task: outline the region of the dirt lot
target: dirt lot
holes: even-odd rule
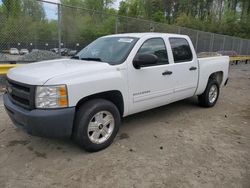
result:
[[[69,141],[56,140],[34,137],[30,136],[14,127],[7,116],[0,100],[0,187],[15,187],[19,188],[26,187],[122,187],[198,187],[222,187],[229,188],[241,187],[250,188],[250,64],[246,65],[231,66],[229,85],[222,90],[220,98],[217,104],[214,108],[205,109],[197,106],[196,98],[192,98],[126,118],[114,143],[106,150],[96,153],[87,153]]]

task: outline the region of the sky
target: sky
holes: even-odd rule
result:
[[[51,20],[52,19],[57,19],[57,9],[58,9],[57,5],[48,3],[43,3],[43,5],[45,12],[47,18]],[[60,0],[48,0],[48,1],[56,3],[60,3]]]

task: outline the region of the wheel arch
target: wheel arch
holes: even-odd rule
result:
[[[221,86],[223,79],[223,71],[217,71],[219,72],[215,72],[211,74],[210,75],[207,82],[208,85],[209,80],[212,79],[216,80],[218,82],[219,86]]]
[[[107,91],[93,94],[85,97],[79,100],[76,106],[76,110],[78,110],[81,105],[90,100],[95,99],[105,99],[113,103],[118,109],[122,118],[123,114],[124,114],[124,102],[123,97],[121,92],[117,90],[110,90],[112,91]]]
[[[197,90],[195,94],[197,95],[201,95],[205,90],[209,82],[209,80],[216,80],[218,82],[219,86],[221,86],[223,82],[224,72],[222,71],[215,71],[217,72],[213,72],[206,74],[204,73],[202,77],[199,80]]]

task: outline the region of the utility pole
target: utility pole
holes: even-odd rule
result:
[[[61,4],[60,3],[56,4],[58,5],[58,25],[57,23],[58,27],[58,53],[60,57],[61,55]]]
[[[196,31],[196,40],[195,47],[196,53],[198,51],[198,47],[199,39],[199,31]]]
[[[119,33],[118,32],[118,16],[116,16],[115,25],[115,34]]]
[[[226,36],[223,37],[223,42],[222,49],[221,50],[225,51],[225,48]]]

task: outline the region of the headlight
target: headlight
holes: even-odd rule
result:
[[[68,107],[68,100],[67,89],[66,85],[59,85],[57,86],[37,86],[36,89],[36,93],[35,100],[36,108],[59,108]]]

